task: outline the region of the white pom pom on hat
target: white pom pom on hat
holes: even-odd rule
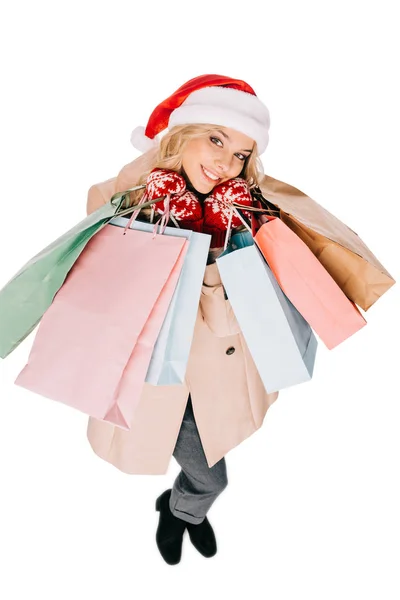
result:
[[[247,135],[256,141],[259,155],[263,153],[267,147],[269,139],[270,115],[267,107],[259,100],[254,91],[246,82],[219,75],[202,75],[188,81],[154,109],[145,128],[141,126],[135,128],[131,135],[131,143],[138,150],[145,152],[159,144],[155,136],[166,129],[178,125],[202,123],[207,123],[231,128]]]
[[[140,151],[144,153],[153,148],[157,146],[157,139],[152,139],[146,136],[145,132],[145,128],[142,126],[137,126],[132,132],[130,140],[133,146]]]

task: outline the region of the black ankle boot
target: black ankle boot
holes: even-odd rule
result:
[[[168,489],[159,496],[156,501],[156,510],[160,512],[159,522],[156,534],[156,540],[158,548],[164,560],[170,565],[174,565],[180,563],[184,531],[188,523],[174,516],[168,506],[172,489]]]
[[[190,539],[195,548],[205,557],[211,557],[215,555],[217,551],[216,539],[212,528],[206,516],[201,524],[194,524],[188,523],[186,524]]]

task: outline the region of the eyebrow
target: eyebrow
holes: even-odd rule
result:
[[[216,131],[217,131],[228,140],[230,141],[230,139],[228,135],[226,133],[219,129],[216,129]],[[252,153],[252,149],[242,149],[241,152],[249,152],[250,154]]]

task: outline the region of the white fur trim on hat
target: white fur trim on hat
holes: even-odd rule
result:
[[[269,139],[270,116],[268,109],[256,96],[246,92],[226,87],[215,86],[200,89],[193,92],[188,97],[181,105],[171,113],[167,127],[171,128],[176,125],[203,123],[208,123],[222,126],[237,130],[256,141],[259,154],[266,150]]]
[[[145,135],[145,128],[142,126],[137,126],[132,132],[130,140],[133,146],[138,150],[144,153],[158,145],[158,141],[154,138],[153,140]]]

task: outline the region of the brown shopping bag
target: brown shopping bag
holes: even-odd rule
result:
[[[349,299],[366,311],[396,282],[393,278],[357,234],[333,215],[304,193],[290,185],[266,175],[262,178],[259,188],[262,195],[254,194],[262,202],[266,200],[273,212],[277,216],[301,238],[319,260]]]

